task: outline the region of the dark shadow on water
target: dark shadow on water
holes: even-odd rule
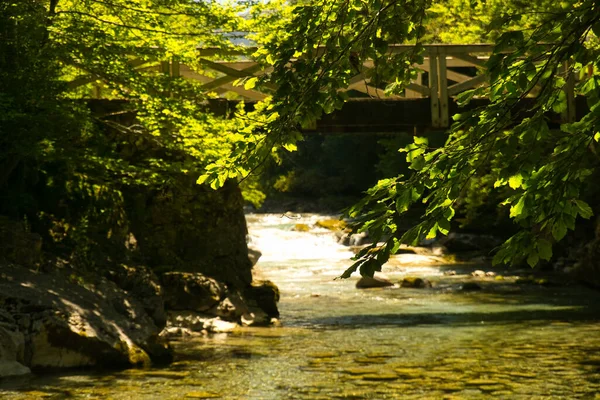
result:
[[[330,316],[310,318],[300,322],[301,325],[314,326],[324,329],[375,329],[386,326],[400,326],[407,327],[423,325],[443,325],[448,327],[487,324],[525,324],[540,325],[561,322],[575,323],[580,322],[600,322],[600,311],[588,309],[584,307],[575,307],[571,309],[554,310],[518,310],[495,312],[427,313],[413,313],[358,314],[354,315]]]

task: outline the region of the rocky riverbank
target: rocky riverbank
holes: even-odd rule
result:
[[[0,275],[0,377],[26,374],[33,370],[80,367],[101,367],[116,368],[151,365],[170,361],[172,355],[169,338],[229,331],[241,326],[264,326],[276,323],[278,294],[276,286],[269,282],[255,282],[243,291],[230,289],[228,285],[198,273],[166,273],[159,277],[147,268],[120,265],[100,276],[90,275],[82,276],[67,266],[48,272],[34,270],[13,264],[3,264]]]

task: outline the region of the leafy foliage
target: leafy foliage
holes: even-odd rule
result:
[[[229,152],[231,144],[239,138],[235,133],[247,124],[243,119],[228,120],[214,117],[207,109],[207,100],[217,95],[201,88],[199,83],[186,80],[174,73],[175,61],[184,62],[199,69],[197,45],[232,48],[230,40],[240,21],[236,7],[187,0],[135,1],[113,0],[25,0],[2,2],[0,6],[0,192],[0,212],[18,219],[27,218],[35,230],[47,235],[47,241],[89,259],[92,247],[117,235],[119,229],[125,229],[123,189],[145,186],[160,192],[180,175],[195,175],[208,163]],[[80,98],[91,93],[91,83],[102,86],[103,93],[114,99],[126,99],[128,103],[120,108],[105,104],[92,103],[93,113]]]
[[[362,275],[372,275],[399,247],[400,243],[417,244],[424,239],[449,232],[456,208],[474,179],[485,176],[490,190],[502,196],[504,206],[510,208],[510,217],[522,228],[495,253],[494,262],[517,262],[523,259],[533,266],[552,257],[552,246],[574,228],[577,217],[590,218],[594,210],[583,198],[592,173],[598,166],[597,145],[600,135],[598,81],[600,58],[594,38],[600,31],[600,8],[593,0],[551,5],[542,2],[526,5],[516,2],[497,15],[489,14],[483,25],[496,32],[495,49],[487,64],[491,83],[489,87],[474,89],[458,96],[459,103],[466,104],[474,97],[488,97],[491,104],[456,116],[446,146],[432,149],[424,138],[415,137],[414,142],[403,150],[412,170],[411,175],[382,180],[369,190],[363,200],[349,209],[347,215],[355,221],[354,231],[367,231],[376,240],[384,240],[384,244],[376,250],[374,245],[358,254],[355,262],[342,276],[346,277],[358,269]],[[427,39],[427,26],[433,26],[427,14],[430,4],[424,1],[322,1],[295,7],[292,18],[279,33],[279,40],[267,42],[257,55],[274,70],[267,79],[252,84],[276,83],[279,87],[265,111],[267,115],[258,144],[249,151],[238,147],[231,157],[209,167],[206,177],[215,178],[240,166],[249,172],[274,149],[293,146],[299,138],[298,128],[342,106],[345,100],[343,91],[366,59],[374,59],[373,79],[380,84],[387,83],[389,92],[400,91],[415,73],[412,65],[421,61],[422,42]],[[556,125],[556,116],[569,108],[566,93],[575,73],[580,77],[575,92],[587,98],[589,110],[579,121]],[[416,203],[425,203],[426,210],[419,224],[405,232],[398,231],[398,220]],[[389,52],[389,44],[414,43],[414,50],[399,53]],[[504,24],[510,29],[499,29]]]

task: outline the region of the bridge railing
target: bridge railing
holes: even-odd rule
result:
[[[432,127],[446,127],[450,124],[449,102],[460,93],[470,89],[489,84],[486,63],[493,50],[493,44],[473,44],[465,45],[437,44],[425,46],[424,63],[415,65],[419,71],[415,80],[408,85],[403,94],[387,95],[382,87],[378,87],[370,80],[368,71],[375,67],[371,60],[365,61],[359,71],[352,77],[346,90],[352,98],[367,98],[389,100],[408,100],[416,98],[430,98],[431,123]],[[154,70],[175,77],[183,77],[201,82],[202,89],[214,92],[224,97],[230,92],[242,99],[252,101],[259,101],[264,99],[277,87],[270,85],[245,89],[244,85],[235,85],[236,81],[260,76],[271,71],[251,59],[235,53],[222,54],[218,49],[200,49],[199,64],[202,68],[193,68],[173,60],[150,64],[135,60],[130,63],[138,68],[146,70]],[[574,73],[568,73],[565,88],[568,106],[563,116],[563,121],[575,121]],[[83,76],[70,83],[73,87],[97,81],[95,77]],[[394,45],[388,50],[393,53],[405,52],[410,50],[415,46],[407,45]],[[95,84],[94,96],[102,97],[100,85]],[[233,61],[218,61],[219,57],[233,59]],[[564,71],[569,71],[568,66],[564,65]]]

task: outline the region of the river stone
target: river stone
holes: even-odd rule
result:
[[[170,351],[158,337],[158,329],[141,304],[113,283],[105,279],[100,279],[92,284],[68,279],[74,273],[70,270],[62,271],[58,270],[53,273],[38,273],[25,268],[12,265],[2,265],[2,271],[6,279],[0,281],[0,306],[15,319],[24,338],[23,365],[30,368],[49,368],[95,366],[118,367],[150,364],[150,355],[159,360],[169,359]]]
[[[203,312],[207,311],[218,304],[226,296],[226,287],[222,284],[214,279],[205,276],[199,273],[175,272],[163,273],[162,277],[165,305],[168,310],[190,310],[199,312]]]
[[[412,277],[405,277],[401,282],[400,286],[403,288],[431,288],[432,286],[431,282],[428,280],[424,278]]]
[[[244,291],[243,295],[247,302],[250,311],[254,313],[256,307],[265,312],[269,318],[279,318],[279,311],[277,305],[280,298],[279,288],[272,282],[268,280],[262,280],[260,281],[254,281],[251,286],[247,287]]]
[[[218,318],[213,318],[208,320],[204,324],[204,329],[209,332],[214,333],[229,333],[234,331],[238,326],[236,323],[225,321]]]
[[[249,313],[249,309],[244,300],[240,294],[236,292],[231,292],[233,293],[228,293],[226,298],[222,300],[219,304],[212,309],[208,311],[208,314],[217,316],[225,320],[232,321],[239,321],[242,316]]]
[[[374,277],[362,276],[356,283],[356,288],[360,289],[375,288],[387,287],[394,286],[394,283],[384,278],[378,277]]]
[[[241,316],[241,322],[243,326],[267,326],[271,325],[271,318],[262,309],[251,307],[248,312]]]

